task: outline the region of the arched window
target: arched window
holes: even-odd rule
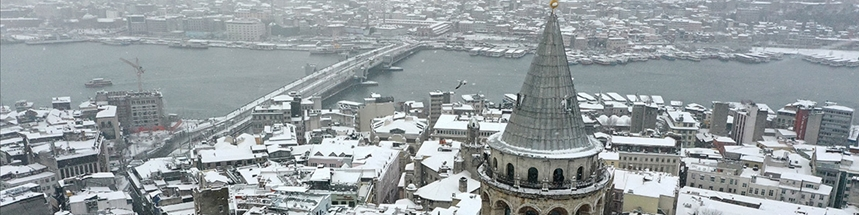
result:
[[[527,181],[530,183],[534,184],[539,183],[538,180],[538,171],[536,168],[532,167],[528,169]]]
[[[577,170],[576,179],[577,180],[583,180],[583,167],[579,167]]]
[[[536,209],[535,209],[531,207],[526,207],[528,206],[524,207],[519,210],[519,214],[528,215],[539,215],[539,214]]]
[[[560,168],[558,168],[554,170],[553,175],[553,182],[555,185],[559,185],[562,184],[565,179],[563,174],[563,170]]]
[[[497,158],[493,158],[493,164],[492,162],[493,168],[493,169],[497,169]]]
[[[567,211],[565,209],[558,207],[560,208],[555,208],[550,211],[549,211],[548,215],[567,215]]]
[[[506,170],[507,179],[510,180],[514,180],[514,168],[512,164],[508,162]]]

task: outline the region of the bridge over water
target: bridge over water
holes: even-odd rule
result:
[[[179,133],[165,142],[162,147],[156,148],[148,153],[148,157],[162,157],[168,155],[180,146],[187,144],[195,139],[207,139],[213,136],[220,136],[226,134],[232,134],[246,130],[250,124],[252,111],[256,106],[268,104],[272,98],[290,92],[296,92],[300,95],[328,97],[353,84],[358,83],[366,78],[370,69],[381,67],[388,67],[416,52],[424,44],[414,43],[400,43],[398,44],[391,44],[360,54],[326,67],[275,90],[248,103],[222,117],[209,118],[211,123],[206,126],[202,126],[190,131]]]

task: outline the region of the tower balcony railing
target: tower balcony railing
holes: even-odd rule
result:
[[[602,167],[595,172],[593,176],[588,179],[579,181],[577,180],[561,180],[557,181],[551,180],[538,181],[517,179],[515,177],[510,177],[503,173],[494,171],[490,168],[486,168],[486,165],[480,165],[479,170],[481,177],[488,181],[495,182],[517,188],[525,188],[547,190],[564,190],[573,189],[573,190],[586,188],[594,186],[596,184],[604,183],[610,175],[609,171],[606,167]]]

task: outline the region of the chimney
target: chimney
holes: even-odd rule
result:
[[[462,193],[466,193],[468,192],[468,188],[467,185],[468,179],[465,177],[461,177],[459,180],[459,191]]]

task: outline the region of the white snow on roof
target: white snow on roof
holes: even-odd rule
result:
[[[96,198],[100,200],[108,200],[129,199],[130,201],[131,197],[128,194],[122,191],[112,191],[110,192],[85,192],[76,194],[69,197],[69,202],[72,203],[78,202],[82,202],[90,198]]]
[[[218,171],[210,170],[212,171],[206,171],[204,177],[204,178],[207,182],[211,183],[215,182],[230,183],[232,180],[225,176],[220,174]]]
[[[38,171],[47,168],[47,167],[41,164],[35,163],[27,165],[6,165],[0,166],[0,177],[6,178],[8,174],[9,175],[14,174],[21,174]]]
[[[440,144],[438,140],[427,140],[422,144],[420,149],[416,152],[415,157],[424,157],[422,164],[423,165],[437,172],[442,165],[445,165],[449,167],[453,167],[454,159],[458,153],[460,149],[461,143],[456,141],[446,141],[445,145]]]
[[[218,139],[214,146],[215,149],[200,150],[198,154],[202,163],[211,163],[225,161],[247,160],[256,158],[257,156],[252,152],[251,147],[257,144],[253,135],[243,133],[232,140],[233,143],[227,141],[229,137],[222,137]]]
[[[843,111],[849,112],[853,112],[855,110],[853,109],[845,106],[837,105],[831,105],[823,107],[823,109],[829,109]]]
[[[418,189],[414,194],[421,197],[421,198],[436,201],[441,201],[448,202],[452,201],[453,195],[462,193],[459,189],[459,182],[461,178],[466,178],[467,182],[467,186],[466,193],[470,193],[476,190],[480,187],[480,182],[471,178],[471,174],[466,171],[462,171],[462,172],[455,174],[443,179],[428,184]]]
[[[611,151],[603,151],[599,153],[599,158],[606,160],[612,161],[616,161],[619,160],[619,153]]]
[[[646,171],[638,172],[634,172],[616,169],[614,172],[614,181],[615,189],[623,189],[625,194],[631,194],[656,198],[663,196],[674,196],[674,190],[678,187],[679,181],[679,177],[660,172],[652,172]]]
[[[110,118],[118,116],[116,114],[117,108],[116,106],[108,105],[104,105],[106,106],[102,106],[103,110],[101,110],[97,113],[96,118]]]
[[[852,213],[839,209],[831,208],[821,208],[773,200],[764,199],[740,195],[689,187],[685,187],[680,189],[677,199],[677,208],[676,214],[702,214],[706,211],[714,211],[719,214],[726,215],[772,214],[775,215],[786,215],[801,214],[797,212],[807,214],[848,215]],[[760,205],[758,208],[750,207],[730,203],[720,200],[729,200],[750,205]]]
[[[481,197],[476,194],[464,193],[456,194],[456,198],[460,200],[460,201],[457,205],[447,208],[436,207],[430,214],[439,215],[478,215],[481,209]]]
[[[637,145],[656,146],[671,147],[675,146],[676,142],[673,138],[668,137],[662,138],[650,138],[636,137],[616,136],[612,136],[610,140],[612,145]]]

